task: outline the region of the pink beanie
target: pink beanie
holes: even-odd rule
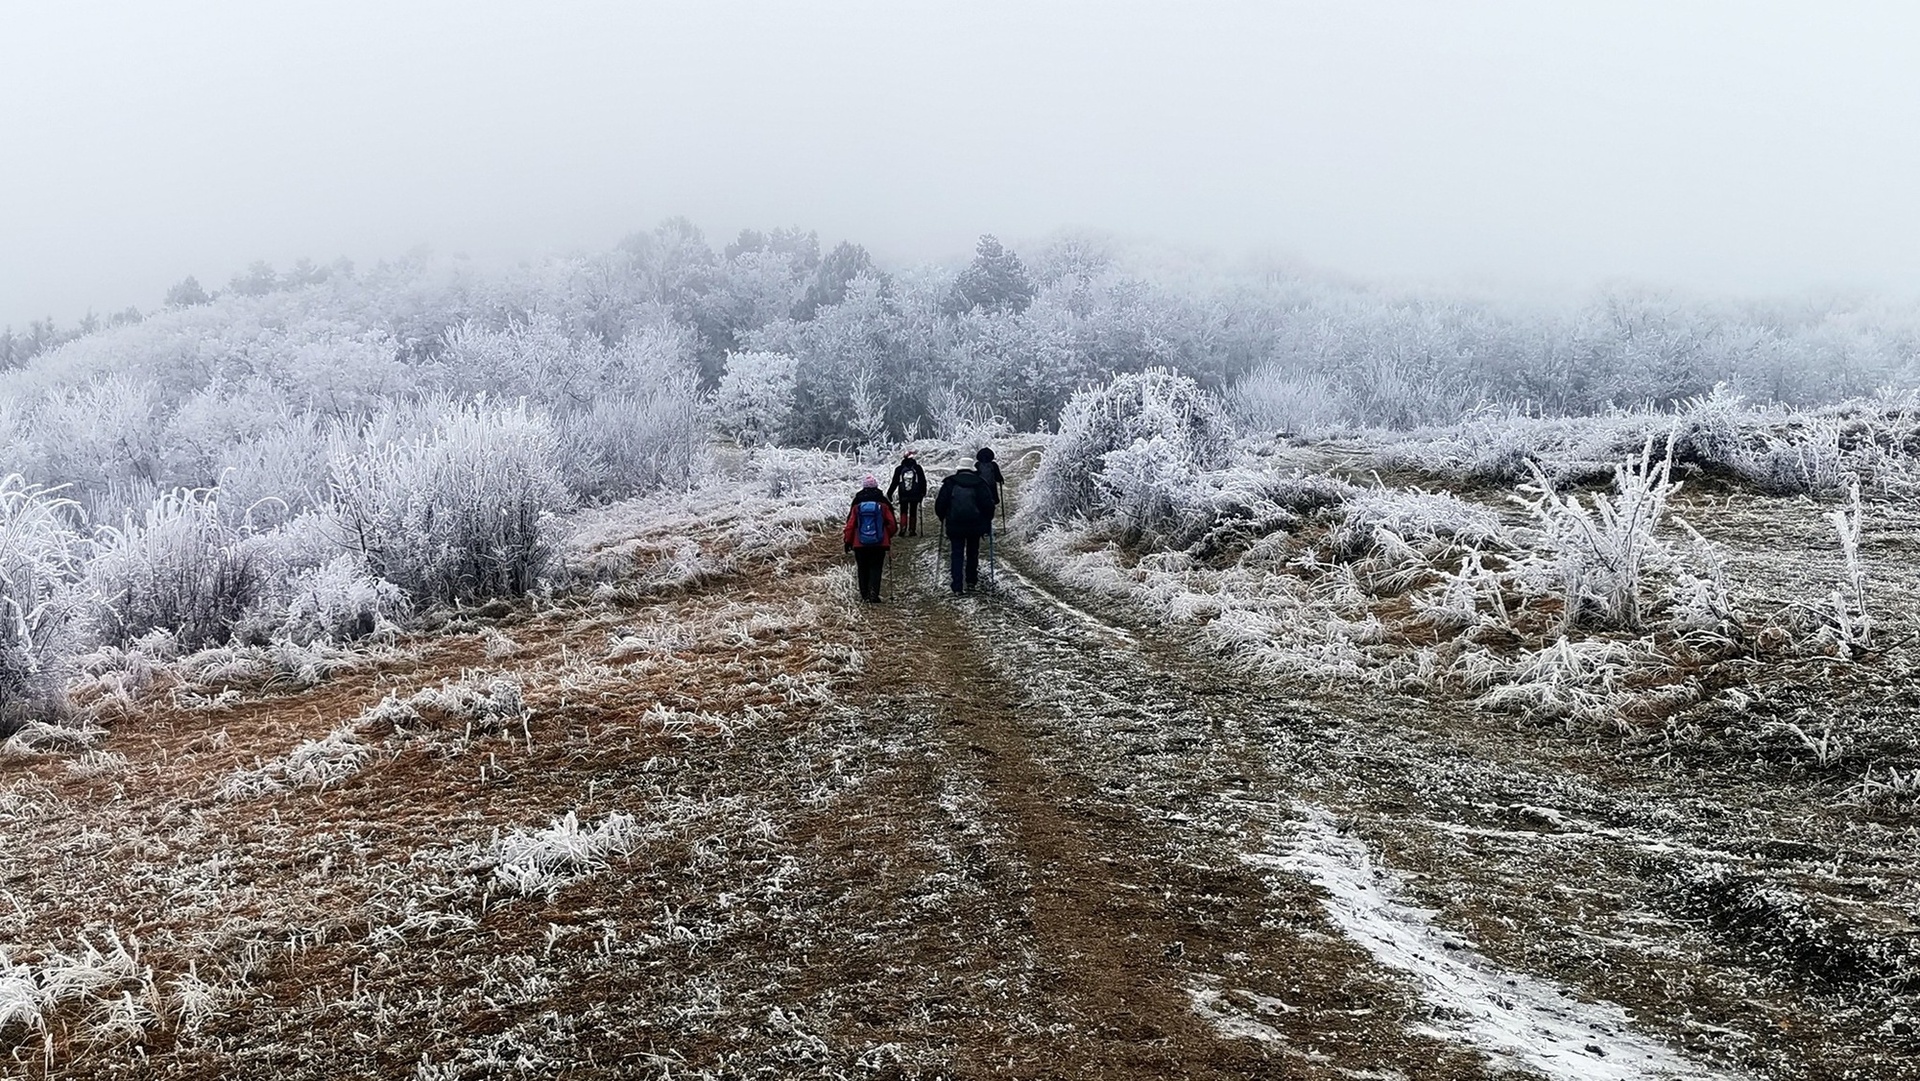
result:
[[[878,481],[876,476],[869,474],[864,477],[862,482],[865,487],[878,487]]]

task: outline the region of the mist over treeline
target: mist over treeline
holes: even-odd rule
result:
[[[217,289],[186,277],[148,314],[130,310],[64,327],[47,320],[0,332],[0,389],[18,412],[45,398],[98,392],[103,380],[138,383],[136,426],[159,424],[154,461],[132,471],[157,484],[211,484],[208,456],[186,448],[230,441],[281,413],[359,416],[394,398],[481,394],[573,409],[680,372],[716,401],[753,401],[749,423],[765,438],[805,444],[924,432],[934,411],[964,403],[1024,430],[1050,427],[1074,391],[1118,373],[1169,367],[1211,390],[1231,391],[1252,419],[1280,429],[1332,424],[1398,427],[1451,421],[1480,403],[1516,404],[1544,416],[1673,403],[1723,385],[1754,400],[1804,405],[1915,384],[1920,308],[1877,300],[1708,300],[1619,287],[1570,303],[1523,302],[1360,282],[1295,266],[1229,262],[1069,231],[1014,249],[984,235],[970,263],[883,268],[855,241],[827,245],[804,228],[748,229],[721,245],[676,217],[603,251],[499,267],[423,253],[365,268],[303,260],[283,270],[257,262]],[[243,430],[195,433],[209,422]]]
[[[1831,489],[1844,449],[1835,423],[1817,423],[1818,448],[1750,432],[1757,402],[1802,406],[1917,385],[1915,310],[1881,303],[1716,303],[1620,289],[1561,307],[1367,284],[1287,265],[1234,263],[1074,232],[1012,247],[983,235],[972,258],[949,265],[882,267],[856,242],[829,245],[806,229],[746,230],[720,246],[678,217],[600,252],[496,266],[423,252],[364,268],[303,261],[284,271],[258,262],[216,289],[183,278],[155,311],[6,335],[8,370],[0,371],[0,607],[32,617],[0,622],[0,727],[58,708],[73,658],[164,636],[164,651],[357,639],[412,612],[563,589],[570,573],[559,550],[572,510],[650,493],[692,490],[716,477],[716,438],[755,448],[776,489],[785,447],[852,450],[847,468],[874,469],[901,441],[926,437],[962,450],[1019,431],[1062,431],[1054,455],[1077,480],[1052,502],[1070,513],[1095,490],[1144,524],[1212,520],[1209,473],[1238,434],[1320,434],[1494,419],[1492,439],[1460,451],[1507,477],[1554,424],[1516,418],[1588,415],[1618,406],[1634,445],[1677,402],[1694,418],[1725,415],[1706,442],[1738,473],[1789,490]]]

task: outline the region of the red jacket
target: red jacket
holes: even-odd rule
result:
[[[849,547],[862,547],[857,538],[858,505],[864,502],[873,501],[880,503],[883,521],[883,537],[878,547],[889,548],[898,527],[893,509],[883,493],[878,488],[866,487],[854,496],[843,529],[843,542]]]

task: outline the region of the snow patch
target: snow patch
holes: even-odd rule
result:
[[[1500,968],[1457,937],[1431,925],[1431,912],[1403,902],[1392,874],[1378,867],[1361,841],[1341,833],[1329,812],[1310,805],[1295,805],[1300,818],[1293,843],[1283,852],[1251,855],[1245,858],[1257,865],[1305,875],[1328,894],[1322,904],[1337,925],[1381,964],[1413,975],[1434,1016],[1425,1034],[1478,1047],[1493,1057],[1567,1081],[1726,1081],[1728,1075],[1693,1064],[1660,1042],[1633,1032],[1627,1012],[1615,1004],[1582,1002],[1554,983]]]

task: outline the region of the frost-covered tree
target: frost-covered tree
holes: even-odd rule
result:
[[[881,275],[864,246],[842,241],[820,261],[804,294],[793,310],[794,318],[804,321],[814,318],[821,309],[844,303],[852,283],[863,276],[878,279]]]
[[[165,306],[173,308],[181,308],[210,303],[212,298],[194,277],[190,275],[168,289],[164,299]]]
[[[746,446],[778,443],[793,412],[796,362],[790,354],[771,352],[741,352],[729,356],[725,372],[712,398],[716,430]]]
[[[979,239],[973,260],[955,281],[949,307],[956,313],[978,308],[993,312],[1024,312],[1034,298],[1034,288],[1019,257],[1003,247],[997,238],[985,233]]]
[[[241,296],[258,297],[276,291],[280,286],[280,280],[270,263],[263,261],[255,261],[243,272],[235,275],[230,281],[228,287],[230,291]]]

